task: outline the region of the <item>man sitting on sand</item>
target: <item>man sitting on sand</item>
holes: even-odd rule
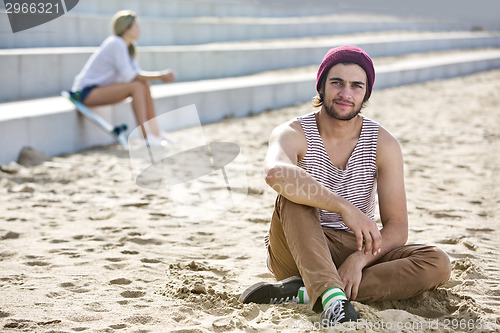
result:
[[[278,194],[266,243],[268,254],[268,268],[279,282],[255,284],[244,291],[240,298],[243,303],[274,303],[289,302],[310,303],[316,312],[321,312],[321,322],[327,326],[358,319],[358,315],[349,300],[364,302],[405,299],[436,288],[449,279],[451,268],[448,256],[437,247],[421,245],[407,245],[408,227],[402,153],[398,140],[377,123],[361,115],[360,111],[370,97],[375,77],[372,59],[361,49],[354,46],[341,46],[328,51],[318,70],[316,88],[318,93],[313,102],[319,110],[292,120],[279,126],[272,132],[265,162],[266,181]],[[382,228],[378,228],[374,220],[375,204],[377,191]]]

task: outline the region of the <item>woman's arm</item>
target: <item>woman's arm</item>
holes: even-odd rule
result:
[[[176,77],[175,73],[171,70],[167,69],[168,70],[158,71],[141,71],[133,80],[152,81],[161,80],[166,83],[174,82]]]

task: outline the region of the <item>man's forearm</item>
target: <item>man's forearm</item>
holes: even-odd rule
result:
[[[329,190],[323,185],[317,181],[303,169],[297,166],[286,164],[280,164],[274,166],[266,172],[266,183],[277,192],[293,202],[326,210],[340,214],[348,203],[347,201]]]
[[[355,252],[350,256],[355,256],[363,268],[370,265],[375,262],[387,253],[392,250],[398,247],[405,245],[407,241],[408,230],[407,227],[395,223],[393,224],[387,222],[384,227],[380,231],[382,238],[382,244],[380,252],[375,255],[370,254],[372,253],[365,254],[364,249],[360,251]]]
[[[363,241],[367,251],[371,251],[375,254],[379,252],[382,237],[374,221],[367,216],[347,200],[339,196],[322,185],[304,170],[294,165],[284,163],[282,164],[276,164],[267,170],[266,177],[266,182],[276,191],[291,201],[301,204],[340,214],[345,225],[353,231],[356,236],[358,250],[362,250]]]

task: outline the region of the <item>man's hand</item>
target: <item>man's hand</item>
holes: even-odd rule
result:
[[[363,241],[364,243],[364,253],[369,254],[376,255],[380,252],[382,244],[382,237],[380,232],[376,223],[369,218],[358,209],[351,204],[349,204],[346,209],[343,209],[340,213],[344,222],[354,233],[356,237],[358,251],[363,251]]]
[[[356,252],[347,258],[342,265],[338,268],[338,272],[341,279],[344,285],[344,291],[346,295],[349,300],[356,300],[358,294],[358,290],[362,277],[362,272],[364,265],[362,261],[358,256],[363,254],[360,252]]]

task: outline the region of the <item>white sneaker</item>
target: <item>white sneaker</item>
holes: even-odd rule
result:
[[[163,140],[167,141],[167,143],[173,144],[178,143],[178,140],[172,138],[167,135],[168,134],[164,132],[160,132],[159,138]]]
[[[155,136],[150,134],[144,140],[144,146],[153,147],[165,147],[169,144],[168,141],[160,137]]]

